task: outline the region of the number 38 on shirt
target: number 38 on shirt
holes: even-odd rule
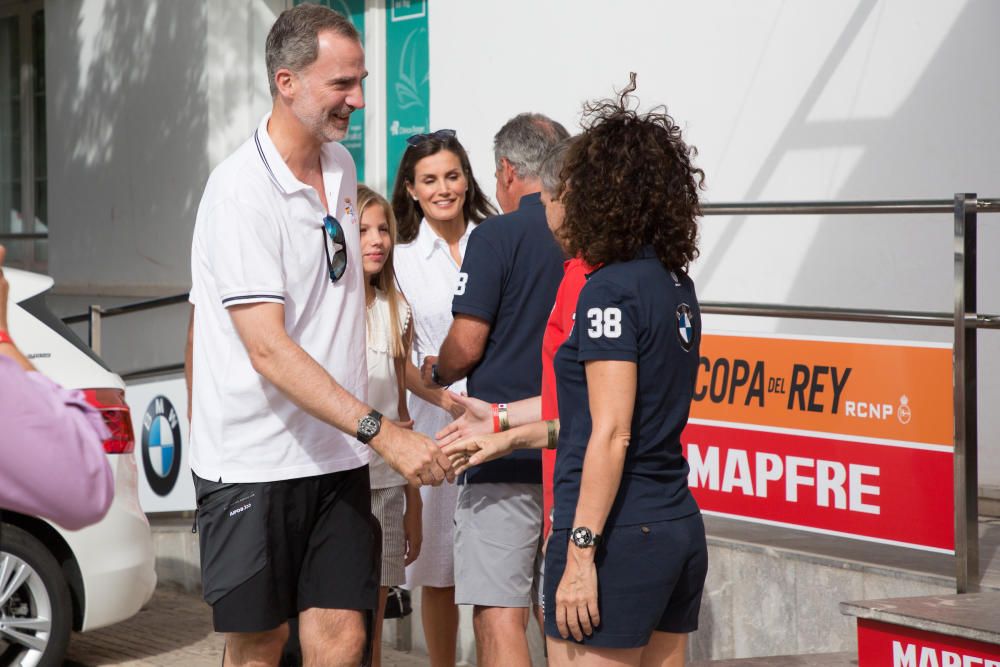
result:
[[[621,325],[621,309],[612,307],[606,308],[602,308],[592,307],[587,312],[587,316],[589,323],[587,331],[589,338],[619,338],[622,332]]]

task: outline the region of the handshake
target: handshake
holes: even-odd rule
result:
[[[455,419],[435,435],[437,442],[427,436],[412,430],[412,421],[401,423],[385,423],[378,436],[371,441],[371,446],[393,468],[406,478],[407,482],[414,486],[430,485],[437,486],[445,481],[453,482],[456,476],[471,466],[499,457],[507,452],[487,449],[479,436],[493,432],[491,407],[487,402],[443,390],[444,407]]]

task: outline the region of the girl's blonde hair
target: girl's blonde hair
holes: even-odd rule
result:
[[[397,222],[390,204],[384,197],[365,185],[359,183],[357,205],[359,227],[365,211],[371,204],[382,207],[389,229],[389,235],[392,241],[392,247],[380,272],[371,278],[371,284],[385,294],[389,306],[390,330],[389,350],[393,358],[404,359],[409,353],[399,317],[400,306],[408,303],[398,286],[395,275],[393,259],[397,242]]]

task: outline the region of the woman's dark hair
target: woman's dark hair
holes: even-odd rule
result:
[[[663,106],[641,115],[633,108],[635,77],[633,73],[630,83],[616,100],[602,100],[584,105],[583,133],[573,139],[560,174],[565,217],[558,234],[571,256],[580,255],[590,265],[635,259],[644,245],[651,245],[662,263],[670,270],[686,271],[690,262],[697,257],[697,219],[700,215],[698,191],[704,184],[704,172],[691,164],[698,151],[682,141],[680,129]]]
[[[446,150],[451,152],[457,156],[467,180],[468,186],[463,207],[463,213],[466,223],[479,223],[487,217],[498,214],[496,210],[487,199],[473,176],[470,161],[464,148],[455,136],[428,135],[420,143],[408,146],[401,159],[392,193],[391,201],[398,225],[398,243],[411,243],[417,236],[420,223],[424,215],[419,202],[413,200],[407,190],[407,184],[413,185],[416,165],[421,159]]]

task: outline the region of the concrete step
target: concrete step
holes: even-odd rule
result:
[[[689,663],[689,667],[845,667],[856,666],[858,663],[856,655],[852,652],[839,652],[835,653],[826,653],[797,655],[769,656],[750,658],[707,661],[697,661]]]
[[[862,619],[880,622],[930,633],[978,642],[1000,648],[1000,592],[984,592],[980,593],[939,596],[929,596],[848,602],[842,602],[840,606],[842,613]]]

